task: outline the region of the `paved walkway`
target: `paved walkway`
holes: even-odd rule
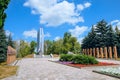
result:
[[[23,59],[18,62],[17,65],[19,65],[19,68],[17,74],[18,75],[8,78],[2,80],[119,80],[119,79],[107,76],[92,72],[91,70],[85,69],[84,68],[80,69],[72,67],[66,66],[61,64],[55,63],[48,61],[48,59],[44,58],[25,58],[27,59]]]

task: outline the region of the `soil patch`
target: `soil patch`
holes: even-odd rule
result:
[[[88,67],[101,66],[106,66],[117,65],[119,64],[110,63],[104,62],[100,62],[97,64],[74,64],[71,62],[64,62],[56,61],[56,63],[64,64],[65,65],[78,68]]]

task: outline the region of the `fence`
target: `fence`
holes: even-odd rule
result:
[[[113,59],[111,58],[117,59],[118,57],[117,53],[117,49],[115,45],[114,47],[110,47],[96,48],[82,49],[83,54],[88,55],[89,55],[99,58],[106,58],[107,59],[108,58]]]
[[[10,46],[8,46],[7,55],[7,64],[9,64],[15,61],[16,59],[16,50],[14,49]]]

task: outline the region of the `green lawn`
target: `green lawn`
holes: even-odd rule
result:
[[[16,73],[18,66],[10,66],[5,64],[7,63],[1,63],[0,66],[0,79],[8,77],[16,74]]]

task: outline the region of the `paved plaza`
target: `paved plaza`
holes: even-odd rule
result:
[[[56,63],[49,61],[50,57],[49,59],[47,58],[24,58],[26,59],[19,60],[17,64],[19,67],[19,68],[16,75],[2,80],[119,80],[118,78],[114,78],[109,76],[104,75],[92,72],[93,69],[96,69],[100,67],[96,67],[82,68],[80,69],[64,65]],[[120,63],[120,62],[116,61],[116,63]],[[50,60],[54,60],[56,59],[52,59]]]

